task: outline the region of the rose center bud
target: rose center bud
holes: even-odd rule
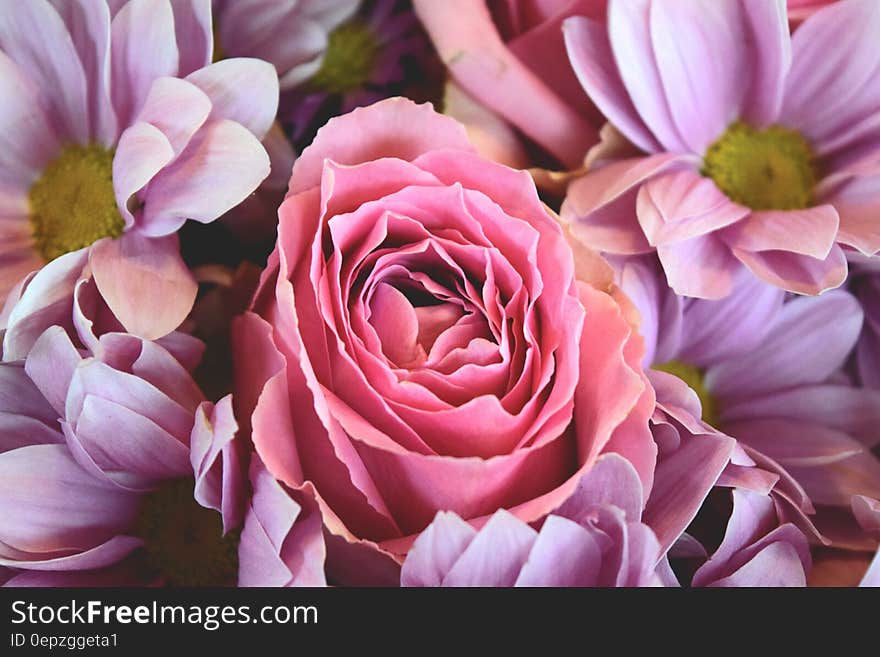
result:
[[[368,25],[358,20],[354,20],[340,26],[329,35],[328,44],[320,70],[307,82],[307,88],[312,91],[320,91],[333,94],[343,94],[362,87],[369,79],[374,67],[380,47],[378,40],[370,30]]]
[[[700,401],[702,409],[702,420],[713,427],[717,428],[719,424],[719,415],[720,411],[718,403],[705,384],[704,374],[700,369],[679,361],[674,360],[651,368],[674,375],[684,381],[697,395]]]
[[[193,496],[194,479],[174,480],[146,496],[135,524],[134,533],[144,540],[144,548],[149,565],[161,574],[168,585],[177,587],[234,586],[237,580],[239,532],[229,532],[224,537],[221,516],[216,511],[200,506]]]
[[[730,199],[755,210],[789,210],[809,207],[813,202],[813,194],[818,176],[811,146],[800,133],[775,125],[763,130],[758,130],[742,122],[735,122],[706,150],[702,174],[711,178]]]
[[[95,144],[87,146],[71,145],[64,148],[59,157],[49,164],[29,191],[30,216],[36,248],[42,257],[48,262],[63,254],[85,247],[104,237],[119,237],[124,231],[124,221],[117,208],[112,178],[113,152]]]

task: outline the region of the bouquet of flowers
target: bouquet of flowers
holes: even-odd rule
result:
[[[862,0],[0,0],[0,489],[0,582],[8,586],[880,586],[880,104],[880,2]]]

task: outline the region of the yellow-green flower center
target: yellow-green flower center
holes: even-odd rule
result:
[[[320,91],[333,94],[342,94],[363,87],[370,77],[379,51],[379,43],[366,24],[356,19],[340,26],[329,35],[328,46],[320,69],[307,83],[307,89],[311,91]]]
[[[29,191],[30,216],[36,248],[47,262],[61,255],[87,246],[104,237],[118,237],[124,232],[124,221],[117,208],[112,179],[113,152],[94,144],[88,146],[68,145],[55,160],[48,165]]]
[[[716,401],[706,386],[704,380],[704,373],[699,369],[680,361],[674,360],[663,364],[653,366],[653,369],[671,374],[683,380],[697,395],[700,401],[702,409],[702,420],[713,427],[718,427],[720,410]]]
[[[148,563],[163,576],[167,584],[174,587],[233,586],[237,581],[239,532],[233,532],[223,535],[222,520],[218,512],[202,507],[193,497],[194,479],[181,479],[165,485],[144,499],[133,533],[143,539]]]
[[[702,174],[711,178],[731,200],[756,210],[790,210],[812,206],[815,185],[818,177],[814,157],[810,145],[800,133],[775,125],[759,131],[743,122],[735,122],[705,152]]]

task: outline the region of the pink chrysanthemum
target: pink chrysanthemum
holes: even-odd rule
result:
[[[277,74],[269,64],[253,59],[234,59],[213,64],[210,0],[64,3],[3,1],[0,10],[0,215],[4,230],[0,243],[0,295],[4,296],[22,276],[63,254],[89,246],[92,275],[114,313],[126,328],[137,321],[124,299],[139,296],[138,314],[151,319],[142,336],[154,339],[176,328],[191,307],[197,286],[181,262],[175,233],[187,219],[208,223],[243,201],[269,173],[269,158],[260,142],[275,118],[278,94]]]
[[[571,63],[587,93],[608,118],[645,156],[607,164],[572,184],[561,212],[586,242],[608,253],[631,254],[657,250],[669,284],[680,294],[712,299],[731,293],[737,271],[746,268],[762,280],[789,291],[815,294],[842,284],[847,272],[845,249],[872,255],[880,249],[877,215],[880,210],[880,122],[880,87],[875,82],[879,62],[880,5],[872,0],[844,0],[817,11],[790,37],[784,0],[745,2],[741,0],[661,2],[655,0],[609,1],[607,25],[580,17],[567,19],[564,28]]]

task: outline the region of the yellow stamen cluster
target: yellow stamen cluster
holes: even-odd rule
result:
[[[818,176],[815,161],[810,145],[800,133],[775,125],[760,131],[743,122],[735,122],[705,152],[702,174],[712,179],[731,200],[755,210],[788,210],[805,208],[813,204],[813,195]]]
[[[61,255],[87,246],[104,237],[118,237],[124,232],[124,221],[117,208],[112,179],[113,152],[99,145],[69,145],[63,149],[60,155],[46,167],[41,176],[29,190],[30,216],[36,248],[47,262]]]

